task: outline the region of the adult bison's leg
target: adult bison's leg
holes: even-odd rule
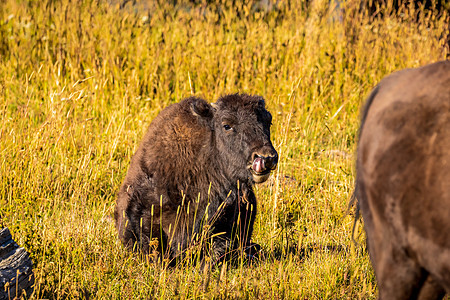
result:
[[[423,285],[426,279],[427,274],[417,263],[406,255],[405,250],[391,242],[393,240],[387,235],[383,236],[383,232],[386,233],[386,229],[381,229],[374,227],[369,231],[366,229],[368,240],[369,252],[376,275],[379,288],[379,299],[385,300],[388,299],[417,299]],[[420,298],[424,300],[429,298]]]
[[[379,276],[378,275],[379,293],[380,299],[406,299],[429,300],[442,299],[445,295],[445,290],[440,285],[436,283],[430,275],[409,258],[403,258],[405,259],[404,263],[398,264],[394,272],[389,274],[383,273]]]
[[[367,241],[370,257],[377,279],[379,290],[379,298],[383,300],[390,299],[417,299],[420,290],[427,277],[426,272],[413,260],[408,256],[405,249],[404,250],[394,236],[396,234],[390,221],[382,216],[375,207],[385,206],[385,198],[372,197],[363,181],[358,178],[356,193],[364,220],[364,225],[367,237]]]
[[[445,289],[443,289],[429,274],[428,276],[420,291],[418,296],[417,299],[421,300],[442,299],[445,295]]]

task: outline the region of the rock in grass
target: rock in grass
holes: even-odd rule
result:
[[[22,295],[29,297],[33,291],[34,279],[34,275],[32,269],[32,261],[25,249],[18,246],[18,244],[14,241],[8,228],[2,228],[0,231],[0,300],[9,299],[13,299]]]

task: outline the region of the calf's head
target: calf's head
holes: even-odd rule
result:
[[[212,123],[218,151],[228,174],[243,180],[249,179],[255,183],[261,183],[267,180],[270,175],[271,171],[275,169],[278,162],[278,155],[271,142],[270,137],[270,129],[272,118],[271,114],[265,109],[265,103],[262,97],[243,94],[235,94],[221,97],[214,105]]]

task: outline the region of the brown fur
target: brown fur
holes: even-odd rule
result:
[[[363,113],[357,157],[357,170],[356,193],[365,225],[370,255],[379,286],[379,296],[383,299],[439,299],[450,290],[450,90],[450,61],[444,61],[420,68],[404,70],[393,74],[382,80],[370,97]]]
[[[128,173],[119,192],[115,213],[115,217],[120,239],[129,247],[138,247],[147,254],[152,238],[159,241],[159,250],[169,258],[177,257],[185,251],[202,232],[205,224],[211,227],[210,233],[219,235],[213,239],[212,247],[214,260],[219,260],[230,250],[249,246],[256,212],[256,200],[252,186],[256,182],[264,181],[277,162],[277,154],[270,141],[271,114],[265,109],[265,102],[261,97],[235,94],[223,97],[213,106],[201,99],[192,97],[172,105],[165,109],[152,121],[144,138],[132,159]],[[267,172],[263,175],[254,175],[251,170],[252,162],[259,156],[264,157]]]

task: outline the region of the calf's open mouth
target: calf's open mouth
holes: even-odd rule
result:
[[[271,170],[267,168],[266,168],[264,159],[260,157],[256,157],[253,162],[251,168],[252,172],[256,174],[261,174],[270,173]]]
[[[264,159],[260,157],[256,157],[252,163],[252,164],[248,166],[253,176],[254,181],[257,183],[261,183],[267,180],[272,170],[270,168],[266,168]]]

